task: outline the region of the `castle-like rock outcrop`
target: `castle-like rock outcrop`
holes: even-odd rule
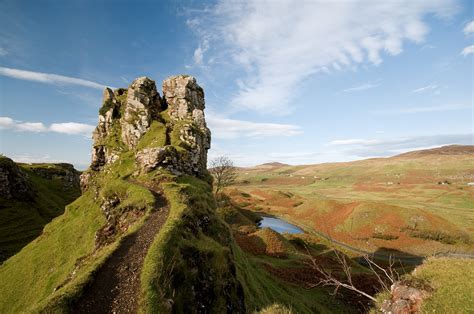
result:
[[[91,169],[97,171],[117,161],[121,153],[128,151],[133,151],[141,172],[149,172],[159,168],[168,170],[175,174],[185,173],[191,175],[202,176],[206,173],[207,163],[207,152],[210,147],[210,132],[206,125],[204,113],[205,103],[203,90],[196,82],[194,77],[183,75],[169,77],[163,83],[163,99],[159,94],[154,81],[146,77],[140,77],[133,81],[127,89],[121,88],[114,90],[106,88],[103,95],[103,104],[99,114],[99,123],[93,133],[93,145]],[[82,179],[83,185],[87,185],[88,178],[91,174],[87,171]],[[146,141],[142,146],[140,141]]]

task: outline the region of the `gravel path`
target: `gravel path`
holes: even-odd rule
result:
[[[153,192],[156,198],[155,211],[149,217],[141,228],[135,233],[125,238],[119,248],[109,257],[105,263],[99,270],[95,278],[85,289],[83,294],[70,308],[71,313],[136,313],[138,309],[138,301],[140,286],[140,275],[144,260],[150,246],[154,238],[166,220],[169,210],[164,199],[158,194]]]

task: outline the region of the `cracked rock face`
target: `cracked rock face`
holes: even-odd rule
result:
[[[0,197],[7,199],[29,200],[33,199],[35,194],[30,185],[28,180],[28,176],[10,159],[5,157],[2,157],[0,165]]]
[[[133,81],[127,89],[118,89],[113,91],[107,87],[104,91],[103,98],[103,105],[100,111],[98,124],[93,133],[94,143],[93,147],[91,169],[97,171],[118,160],[122,151],[135,150],[140,141],[149,130],[154,120],[166,127],[166,143],[161,147],[147,147],[135,152],[135,158],[142,172],[148,172],[158,168],[168,170],[176,174],[203,175],[207,170],[207,152],[210,147],[211,134],[206,124],[204,112],[205,105],[203,89],[198,85],[195,78],[190,76],[180,75],[168,78],[163,83],[163,100],[158,92],[154,81],[146,77],[140,77]],[[82,187],[87,186],[91,175],[84,175]],[[170,119],[165,121],[164,117],[161,113],[165,110]]]
[[[157,91],[156,86],[154,81],[146,77],[142,77],[135,80],[128,89],[127,94],[127,98],[124,110],[124,116],[121,120],[122,132],[122,141],[130,148],[134,148],[142,136],[146,133],[157,113],[162,109],[160,96]]]
[[[195,77],[180,75],[178,76],[170,77],[163,82],[163,95],[170,109],[169,110],[170,116],[175,119],[182,119],[191,118],[195,115],[199,115],[205,108],[204,95],[204,91],[196,82]]]

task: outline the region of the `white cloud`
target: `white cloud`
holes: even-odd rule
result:
[[[425,92],[431,90],[437,89],[439,87],[435,84],[431,84],[423,87],[421,87],[412,91],[414,93],[418,93]]]
[[[15,124],[15,128],[20,131],[31,132],[39,133],[40,132],[45,132],[48,130],[46,126],[43,123],[39,122],[25,122],[23,123],[17,123]]]
[[[75,85],[92,88],[99,89],[103,89],[107,86],[98,83],[82,79],[59,75],[39,72],[28,71],[4,67],[0,67],[0,75],[17,79],[31,81],[39,82],[56,85]]]
[[[413,136],[398,138],[370,139],[357,139],[337,140],[329,143],[330,146],[334,146],[345,147],[343,153],[349,156],[357,157],[361,158],[390,156],[418,149],[434,147],[455,144],[474,145],[474,133],[468,133],[466,134],[445,134],[426,136]]]
[[[81,135],[89,137],[94,129],[95,127],[92,125],[71,122],[61,123],[52,123],[49,127],[45,126],[42,122],[28,122],[16,121],[9,117],[0,117],[0,129],[11,129],[16,131],[25,132],[33,132],[37,133],[42,132],[53,132],[66,134],[73,135]]]
[[[210,115],[208,115],[207,121],[212,132],[213,138],[228,139],[241,137],[260,138],[280,136],[281,137],[286,137],[298,135],[304,133],[298,125],[285,124],[265,123],[260,123],[226,118]]]
[[[237,65],[240,72],[243,67],[245,73],[241,75],[239,89],[230,102],[234,107],[266,113],[287,113],[293,109],[292,104],[298,87],[314,74],[349,69],[358,64],[364,63],[381,64],[383,54],[396,55],[402,53],[404,40],[419,43],[423,42],[429,30],[423,18],[430,14],[446,17],[451,15],[456,9],[456,1],[446,0],[438,0],[360,1],[300,1],[296,4],[291,0],[271,1],[221,1],[211,10],[204,10],[199,24],[194,18],[193,26],[201,40],[209,40],[209,49],[207,53],[220,60],[219,64]]]
[[[371,114],[382,115],[390,115],[407,114],[411,114],[431,112],[455,111],[460,110],[473,110],[474,108],[472,105],[466,105],[456,104],[454,105],[428,106],[424,107],[416,107],[404,108],[381,110],[372,111]]]
[[[378,87],[381,84],[366,83],[361,85],[360,85],[349,88],[343,90],[343,92],[354,92],[361,91]]]
[[[14,120],[8,117],[0,117],[0,129],[9,129],[13,127],[15,123]]]
[[[466,55],[473,54],[474,52],[474,45],[471,45],[466,47],[462,50],[461,54],[464,56],[468,56]]]
[[[92,125],[77,123],[72,122],[68,122],[66,123],[55,123],[51,124],[49,130],[54,132],[68,134],[81,134],[87,136],[91,134],[95,127]]]
[[[467,23],[463,30],[463,31],[465,35],[470,35],[468,34],[474,33],[474,21],[470,21],[472,22]]]

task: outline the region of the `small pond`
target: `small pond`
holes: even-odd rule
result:
[[[262,219],[260,223],[260,227],[263,228],[267,227],[272,229],[278,232],[279,233],[288,233],[292,234],[303,233],[305,232],[301,229],[279,218],[267,217],[263,216]]]

